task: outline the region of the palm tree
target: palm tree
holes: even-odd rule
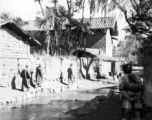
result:
[[[57,6],[56,8],[56,3],[54,7],[46,7],[45,14],[45,18],[43,18],[37,17],[36,20],[36,24],[40,27],[46,31],[46,38],[47,50],[46,50],[48,55],[49,53],[50,55],[50,50],[51,48],[51,53],[52,55],[56,54],[58,50],[59,40],[62,30],[63,23],[65,19],[65,17],[61,15],[60,11],[58,10],[62,10],[64,9],[60,7],[62,6]],[[63,10],[62,12],[64,12]]]
[[[42,1],[44,0],[35,0],[35,2],[38,2],[40,6],[42,13],[45,19],[45,15],[41,2]]]
[[[89,24],[87,23],[83,23],[83,19],[80,21],[78,21],[72,18],[75,11],[74,4],[73,2],[72,4],[72,0],[67,0],[68,7],[68,11],[62,6],[61,5],[57,5],[57,0],[51,1],[54,3],[54,7],[46,7],[45,12],[45,18],[38,18],[37,16],[36,21],[37,25],[39,26],[46,31],[46,33],[47,53],[50,54],[50,49],[52,53],[52,54],[56,54],[58,50],[60,40],[64,41],[65,44],[62,47],[66,49],[66,50],[70,55],[71,50],[74,49],[75,49],[85,44],[85,34],[90,33],[91,33],[89,30]],[[64,30],[62,29],[65,24]],[[84,3],[83,1],[83,5],[84,6]],[[83,7],[83,9],[85,8]],[[82,15],[83,17],[83,14]],[[65,22],[66,21],[68,22]]]

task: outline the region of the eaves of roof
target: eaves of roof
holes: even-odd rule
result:
[[[84,22],[89,22],[90,24],[90,29],[114,29],[116,23],[116,19],[113,17],[99,17],[97,18],[90,18],[92,19],[88,18],[84,18]],[[34,23],[34,21],[29,21],[29,24],[28,25],[21,27],[25,30],[30,31],[43,31],[41,28],[37,27]],[[50,28],[50,30],[53,30],[53,28]],[[79,21],[82,19],[77,19]],[[62,28],[65,29],[65,27]]]
[[[113,29],[114,28],[116,23],[116,19],[113,17],[99,17],[97,18],[84,18],[84,22],[89,22],[90,24],[90,29],[109,29],[107,28]]]
[[[33,37],[29,34],[27,33],[17,25],[13,22],[8,22],[4,23],[0,25],[2,27],[0,28],[5,28],[6,27],[11,30],[15,32],[17,34],[23,38],[23,40],[25,40],[29,42],[30,46],[34,46],[41,45],[41,43],[40,43]]]
[[[75,55],[76,52],[80,52],[85,53],[89,56],[91,57],[89,58],[96,59],[97,59],[105,61],[110,61],[108,62],[113,61],[118,61],[113,57],[111,57],[106,54],[102,51],[100,49],[100,54],[99,55],[99,50],[97,49],[95,49],[85,48],[85,51],[80,49],[76,50],[74,53]],[[80,57],[83,57],[83,53],[82,56]]]

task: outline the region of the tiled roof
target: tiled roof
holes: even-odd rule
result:
[[[100,18],[95,18],[89,19],[91,18],[86,18],[85,17],[84,22],[90,22],[90,28],[93,29],[101,29],[110,28],[114,28],[116,22],[115,18],[111,17],[98,17]]]
[[[90,22],[90,29],[103,29],[110,28],[114,28],[116,22],[115,18],[111,17],[100,17],[98,18],[90,18],[92,19],[88,18],[86,18],[85,17],[84,22]],[[37,31],[37,30],[41,31],[43,29],[41,29],[37,26],[35,25],[34,21],[30,21],[28,22],[29,24],[28,25],[21,27],[25,30],[29,30],[30,31],[34,30]],[[79,21],[82,19],[77,19]]]

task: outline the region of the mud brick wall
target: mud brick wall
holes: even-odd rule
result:
[[[18,74],[19,67],[21,69],[22,69],[19,62],[22,58],[22,67],[24,66],[25,67],[23,64],[27,64],[29,56],[30,56],[30,48],[28,44],[24,43],[25,42],[21,39],[23,38],[17,35],[17,34],[10,30],[6,29],[0,29],[0,76],[1,76],[0,80],[0,84],[11,84],[12,78],[13,80],[14,75]]]
[[[22,37],[19,36],[15,33],[14,32],[7,29],[5,30],[0,30],[0,44],[1,50],[0,57],[11,58],[28,58],[28,57],[30,54],[30,49],[29,45],[23,42]]]
[[[75,79],[79,79],[79,66],[78,59],[73,57],[52,57],[48,58],[42,61],[44,61],[44,72],[46,79],[51,80],[55,80],[59,79],[61,71],[63,74],[63,78],[65,79],[69,78],[68,77],[67,69],[69,68],[70,64],[72,64],[72,68]]]
[[[60,76],[61,70],[63,73],[64,80],[65,79],[68,77],[67,70],[71,63],[73,65],[72,70],[73,68],[73,73],[76,80],[82,78],[82,76],[80,72],[80,68],[82,68],[82,71],[85,76],[86,74],[86,72],[82,65],[80,63],[81,59],[79,59],[75,57],[44,57],[44,56],[37,58],[30,54],[30,46],[21,39],[23,38],[19,36],[12,31],[5,29],[7,30],[4,30],[0,29],[0,84],[5,84],[11,86],[12,82],[14,79],[15,76],[15,81],[18,85],[18,87],[21,87],[21,82],[22,80],[19,74],[22,70],[27,64],[30,66],[30,70],[34,71],[33,78],[35,81],[35,77],[36,67],[40,64],[42,64],[43,67],[44,77],[47,80],[58,80]],[[92,63],[90,67],[89,72],[91,76],[94,76],[94,71],[93,67],[95,66],[95,63]],[[82,58],[85,60],[83,60],[85,64],[88,64],[88,60],[86,58]],[[110,68],[110,66],[108,65],[106,63],[105,67],[109,66],[108,68]],[[110,71],[108,70],[104,72],[108,73]]]

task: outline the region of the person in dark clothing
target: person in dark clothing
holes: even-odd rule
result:
[[[30,78],[31,78],[29,70],[29,66],[27,65],[26,64],[26,68],[22,70],[21,74],[22,80],[22,91],[25,91],[25,89],[29,90],[30,88]]]
[[[101,73],[101,65],[100,65],[96,67],[97,76],[96,77],[98,80],[102,78],[101,75],[100,71]]]
[[[143,108],[141,98],[142,92],[143,92],[141,80],[138,76],[132,73],[132,66],[129,64],[124,64],[122,67],[122,69],[124,73],[124,75],[120,78],[119,85],[119,89],[121,92],[120,97],[121,95],[121,100],[122,114],[122,118],[126,120],[131,120],[133,119],[140,120],[142,109]]]
[[[60,76],[59,78],[61,83],[63,83],[63,73],[61,71]]]
[[[72,82],[70,83],[74,82],[72,80],[73,71],[72,70],[72,64],[70,64],[70,66],[67,71],[68,73],[68,81],[69,83]]]
[[[34,80],[33,77],[33,71],[29,72],[31,73],[30,84],[33,88],[36,88],[37,86],[33,80]]]
[[[43,73],[41,64],[39,64],[39,65],[36,69],[36,82],[38,86],[41,86],[43,79]]]
[[[111,75],[113,78],[114,81],[115,79],[116,72],[116,68],[115,65],[116,63],[117,62],[113,61],[111,63]]]

